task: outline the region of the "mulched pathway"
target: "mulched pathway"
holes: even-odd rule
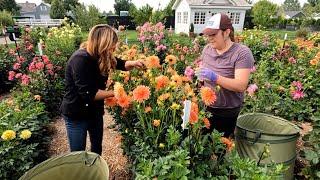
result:
[[[107,128],[115,123],[111,115],[107,113],[104,117],[104,128],[103,147],[102,158],[108,162],[110,173],[110,180],[116,179],[117,180],[121,180],[130,179],[130,175],[128,165],[128,161],[127,156],[123,155],[123,151],[121,147],[121,142],[122,136],[114,129]],[[49,151],[49,155],[52,157],[63,154],[69,152],[69,147],[67,139],[65,124],[64,120],[60,117],[55,119],[50,125],[49,128],[52,133],[52,139],[50,143]],[[90,150],[90,142],[88,137],[87,142],[87,146],[86,150]]]

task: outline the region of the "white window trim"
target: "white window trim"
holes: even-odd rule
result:
[[[184,12],[183,13],[183,24],[187,24],[188,22],[188,12],[186,11]]]
[[[181,14],[183,14],[181,12],[177,12],[177,23],[181,24],[179,23],[181,23],[181,18],[182,20],[181,16],[182,18]]]
[[[195,12],[194,13],[194,24],[205,24],[206,14],[206,12],[202,11],[197,11]]]

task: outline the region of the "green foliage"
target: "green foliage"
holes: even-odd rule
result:
[[[14,21],[13,21],[11,13],[5,10],[1,10],[3,11],[0,11],[0,29],[1,31],[3,27],[4,29],[4,26],[12,26],[14,23]]]
[[[303,173],[307,179],[319,179],[320,177],[320,115],[319,113],[312,117],[313,122],[313,129],[311,133],[303,137],[305,141],[305,146],[307,147],[303,150],[302,155],[304,157],[309,161],[309,164],[303,169]]]
[[[63,2],[59,0],[53,0],[51,6],[50,13],[50,17],[53,19],[63,19],[66,11],[65,11]]]
[[[0,138],[0,153],[1,157],[0,168],[0,179],[17,179],[28,170],[41,161],[44,155],[44,145],[48,142],[45,137],[45,127],[48,122],[48,117],[44,110],[45,109],[44,104],[35,100],[32,94],[28,92],[16,92],[12,94],[13,97],[0,102],[0,135],[6,130],[12,130],[16,132],[16,138],[12,140],[6,141]],[[22,130],[28,130],[32,133],[30,138],[25,140],[19,137]]]
[[[132,0],[115,0],[114,8],[115,10],[115,14],[120,15],[120,11],[129,11],[130,7],[134,6],[132,2]]]
[[[155,24],[159,22],[164,22],[164,20],[165,16],[163,12],[159,10],[155,10],[157,11],[152,12],[152,14],[150,18],[150,22]]]
[[[298,0],[285,0],[283,4],[283,7],[285,11],[299,11],[301,8],[300,4]]]
[[[79,44],[82,40],[83,39],[79,40],[77,39],[82,38],[81,29],[77,26],[70,26],[68,25],[61,28],[51,28],[45,41],[46,46],[45,50],[45,54],[49,57],[53,64],[61,67],[65,67],[67,61],[74,51],[79,48]]]
[[[184,150],[177,150],[173,152],[166,156],[160,157],[152,161],[145,159],[141,160],[141,162],[137,166],[135,179],[139,180],[156,178],[160,180],[171,179],[175,179],[188,180],[187,176],[190,172],[191,171],[187,168],[190,163],[189,158],[188,151]]]
[[[20,8],[17,4],[15,0],[0,0],[0,11],[6,10],[7,11],[15,15],[19,15],[19,12]]]
[[[309,119],[315,112],[319,111],[319,105],[320,101],[319,96],[319,78],[315,78],[318,71],[317,66],[310,65],[310,60],[314,58],[318,49],[309,49],[292,44],[276,50],[263,53],[261,58],[256,65],[257,71],[253,73],[250,84],[256,84],[258,88],[257,92],[252,95],[247,94],[245,102],[244,112],[262,112],[276,115],[289,120],[302,120]],[[302,97],[295,97],[295,95],[302,95]]]
[[[244,38],[243,43],[249,47],[253,54],[256,63],[259,62],[264,52],[273,52],[278,46],[277,41],[279,37],[273,33],[262,30],[255,28],[254,29],[245,31],[240,35]]]
[[[144,23],[149,21],[151,16],[152,16],[152,12],[153,8],[149,5],[148,4],[144,6],[143,5],[140,9],[136,9],[135,7],[132,7],[130,10],[130,14],[133,18],[133,21],[137,24],[135,25],[139,25],[139,26],[144,24]]]
[[[102,15],[99,11],[94,5],[90,5],[88,11],[83,3],[82,5],[78,5],[74,8],[72,8],[72,11],[74,15],[74,20],[75,24],[79,25],[81,29],[85,31],[89,31],[94,25],[100,24],[105,22],[102,18],[101,19]]]
[[[170,0],[170,1],[166,7],[164,8],[163,13],[164,16],[173,16],[174,14],[173,13],[172,6],[174,5],[175,1],[176,0]]]
[[[301,38],[302,38],[306,39],[309,33],[307,29],[303,28],[299,29],[296,33],[296,37]]]
[[[79,0],[63,0],[63,3],[65,11],[67,12],[71,10],[73,9],[71,8],[78,6],[76,5],[80,5]]]
[[[272,17],[275,17],[277,13],[277,5],[267,0],[261,0],[254,4],[252,11],[253,21],[256,25],[264,26],[262,27],[268,27],[273,24],[270,24]]]

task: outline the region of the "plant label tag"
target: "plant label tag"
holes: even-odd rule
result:
[[[13,37],[13,40],[16,41],[16,38],[15,33],[12,33]]]
[[[184,102],[184,106],[182,119],[183,121],[181,127],[182,125],[182,129],[187,129],[187,127],[186,127],[188,123],[190,118],[191,108],[191,101],[189,100],[185,100]]]
[[[284,38],[285,41],[287,38],[287,33],[285,33]]]
[[[42,56],[43,54],[41,43],[38,43],[38,47],[39,55]]]

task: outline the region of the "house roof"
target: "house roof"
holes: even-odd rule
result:
[[[17,3],[17,5],[21,7],[20,12],[34,12],[36,8],[36,4],[34,3],[29,3],[27,0],[26,3]]]
[[[291,18],[296,16],[297,15],[301,13],[304,17],[305,16],[302,11],[285,11],[285,13],[284,11],[285,15]]]
[[[252,5],[248,3],[244,0],[186,0],[190,7],[191,6],[226,6],[243,7],[251,7]],[[180,4],[181,0],[176,0],[172,8],[172,9],[176,9],[179,4]]]

